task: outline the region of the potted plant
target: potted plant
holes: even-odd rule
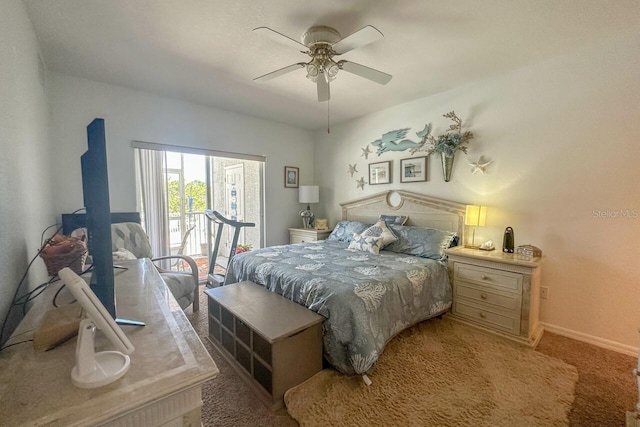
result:
[[[242,245],[244,244],[239,244],[236,246],[235,253],[236,254],[237,254],[249,251],[252,249],[252,245],[250,244]]]
[[[466,144],[473,138],[472,132],[468,131],[462,132],[462,120],[452,111],[442,116],[454,121],[446,132],[436,137],[429,135],[428,139],[430,140],[431,146],[427,153],[437,152],[441,155],[444,178],[445,182],[449,182],[450,178],[456,151],[461,151],[467,154],[467,148]]]

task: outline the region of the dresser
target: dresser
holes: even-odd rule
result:
[[[321,230],[298,228],[289,228],[290,238],[290,244],[312,242],[323,240],[327,238],[331,234],[332,230]]]
[[[525,257],[515,254],[508,254],[497,250],[489,251],[457,247],[445,250],[448,257],[449,274],[453,290],[453,303],[451,317],[456,320],[503,336],[534,348],[542,336],[543,328],[539,321],[541,258]]]
[[[75,363],[76,338],[72,339],[46,352],[35,351],[31,342],[26,342],[45,317],[47,310],[51,309],[54,296],[61,286],[61,282],[53,283],[37,299],[7,344],[20,343],[0,351],[0,411],[2,418],[0,424],[9,426],[28,425],[75,426],[201,426],[202,384],[216,376],[219,371],[180,307],[153,265],[147,258],[119,263],[127,270],[119,269],[114,273],[118,313],[120,317],[144,321],[146,326],[122,326],[123,330],[134,346],[130,369],[122,378],[109,385],[90,390],[76,388],[71,382],[71,371]],[[95,341],[96,351],[114,350],[113,346],[102,332],[97,332]],[[65,289],[55,299],[60,306],[74,301],[72,295]]]

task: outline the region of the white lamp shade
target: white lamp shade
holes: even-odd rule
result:
[[[299,203],[319,203],[319,186],[299,186]]]
[[[485,226],[486,218],[486,212],[487,208],[484,206],[471,205],[467,205],[465,215],[465,225],[476,226]]]

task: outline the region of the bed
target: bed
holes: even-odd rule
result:
[[[375,363],[388,341],[403,330],[419,322],[443,314],[451,307],[452,293],[445,259],[441,251],[464,238],[464,205],[404,191],[389,191],[342,204],[342,220],[326,241],[268,247],[240,254],[234,257],[228,267],[225,284],[249,280],[261,285],[326,317],[323,329],[324,355],[328,362],[343,374],[365,374]],[[355,241],[368,232],[371,225],[377,223],[383,229],[385,225],[398,238],[376,254],[374,250],[362,250]],[[418,241],[429,241],[423,246],[410,245]],[[379,220],[382,214],[386,220],[381,226]],[[381,243],[382,237],[368,240]],[[404,226],[398,223],[408,217]]]

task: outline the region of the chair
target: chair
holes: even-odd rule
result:
[[[217,226],[217,230],[216,237],[210,259],[207,286],[212,287],[223,286],[226,275],[215,273],[215,267],[220,266],[226,270],[226,266],[221,265],[216,263],[220,244],[222,239],[224,225],[228,225],[234,229],[234,233],[227,263],[227,267],[234,256],[240,232],[243,227],[255,227],[255,223],[241,222],[228,219],[223,216],[218,212],[214,210],[205,210],[205,216]]]
[[[175,255],[153,258],[151,248],[148,237],[140,224],[133,222],[126,222],[122,223],[116,223],[111,225],[112,237],[112,248],[114,252],[121,248],[123,248],[132,253],[137,259],[144,258],[149,258],[154,262],[165,260],[172,260],[176,259],[185,261],[189,265],[191,272],[166,270],[156,266],[161,276],[176,299],[182,309],[184,309],[193,303],[193,311],[199,311],[199,302],[198,287],[199,283],[198,274],[198,270],[195,262],[191,257],[184,255]]]
[[[184,250],[188,241],[188,239],[191,233],[196,227],[196,225],[192,225],[194,226],[189,227],[183,236],[181,243],[176,254],[178,256],[184,255]],[[184,266],[184,260],[178,258],[172,263],[171,268],[175,268],[181,271]]]

